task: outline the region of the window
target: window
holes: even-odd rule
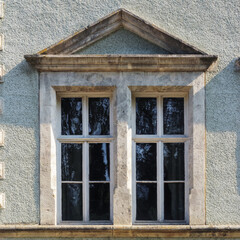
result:
[[[112,156],[112,115],[111,96],[107,95],[99,96],[88,94],[88,96],[72,97],[61,97],[61,136],[58,140],[60,141],[60,153],[61,164],[59,193],[60,216],[60,222],[66,223],[71,222],[87,223],[112,222],[112,216]]]
[[[41,224],[113,224],[113,226],[138,224],[169,224],[174,223],[205,224],[205,106],[204,74],[200,73],[123,73],[56,73],[48,72],[40,74],[40,210]],[[99,147],[99,151],[107,152],[109,143],[109,180],[103,179],[92,179],[88,177],[91,147]],[[92,215],[98,213],[92,208],[90,187],[96,180],[96,184],[109,184],[109,216],[96,220]],[[109,126],[110,132],[104,132],[105,135],[92,135],[99,128],[94,114],[92,121],[89,117],[90,102],[101,98],[109,98]],[[140,187],[145,184],[152,189],[155,215],[148,214],[148,208],[144,209],[136,201],[137,181]],[[179,154],[179,166],[169,166],[173,171],[175,167],[184,168],[184,177],[174,178],[163,180],[164,160],[166,163],[177,150]],[[78,202],[82,213],[71,213],[71,198],[64,198],[65,205],[63,214],[61,190],[63,185],[64,191],[68,192],[67,185],[78,188],[78,196],[82,197],[82,203]],[[61,162],[67,154],[78,155],[77,159],[72,162],[74,168],[79,169],[75,179],[62,178],[62,169]],[[173,205],[164,206],[164,185],[169,186],[175,184],[185,187],[179,187],[179,193],[184,193],[181,202],[171,199]],[[151,168],[141,163],[136,164],[136,147],[147,151],[144,157],[151,159]],[[184,114],[170,114],[168,104],[176,104],[176,110],[182,103],[184,98]],[[156,168],[156,175],[145,172],[143,178],[136,179],[136,167],[151,170]],[[64,113],[62,106],[62,101],[67,105],[72,104],[81,111]],[[135,111],[136,100],[138,104],[139,116],[136,122]],[[140,216],[143,211],[147,212],[147,219]],[[173,209],[179,209],[177,216],[172,214]],[[75,167],[76,162],[82,161],[82,165]],[[66,121],[73,127],[67,128]],[[97,126],[93,128],[89,128],[88,124]],[[178,104],[174,102],[174,100],[182,100]],[[106,144],[106,148],[101,146],[96,144]],[[179,124],[172,120],[177,118]],[[164,159],[164,148],[167,153]],[[65,119],[62,124],[62,114]],[[139,206],[139,215],[136,210]],[[175,189],[170,189],[171,194]],[[149,174],[151,178],[147,180]],[[69,118],[69,114],[73,117]]]
[[[134,212],[133,217],[135,223],[154,222],[163,222],[167,223],[188,222],[188,197],[186,189],[188,188],[187,181],[187,155],[188,143],[187,102],[187,95],[179,93],[171,94],[166,93],[148,94],[139,93],[134,95],[133,104],[133,110],[134,114],[133,121],[133,165],[133,182]]]

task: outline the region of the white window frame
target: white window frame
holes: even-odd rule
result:
[[[153,92],[151,93],[133,93],[132,104],[132,116],[133,139],[132,143],[133,147],[132,155],[133,163],[132,171],[133,179],[132,183],[133,197],[133,223],[136,224],[189,224],[188,202],[189,195],[188,186],[188,155],[189,141],[188,118],[188,94],[179,92],[170,93],[159,93]],[[136,210],[137,206],[136,201],[136,182],[142,182],[136,180],[136,143],[156,143],[157,147],[157,155],[156,159],[157,163],[157,181],[156,179],[157,187],[157,220],[155,221],[136,220]],[[173,181],[176,182],[183,182],[185,191],[184,197],[185,201],[185,220],[164,220],[164,181],[164,172],[163,165],[164,167],[163,147],[164,143],[184,143],[184,157],[185,179],[184,181]],[[180,98],[184,98],[184,135],[163,135],[163,98],[169,98],[167,97]],[[136,98],[157,98],[157,134],[149,134],[140,135],[136,134]],[[154,180],[149,182],[155,182]]]
[[[84,93],[67,93],[63,93],[57,94],[57,104],[58,112],[57,117],[58,121],[57,125],[59,137],[57,139],[57,191],[57,219],[58,224],[80,225],[87,224],[112,224],[113,220],[113,180],[114,176],[113,169],[113,142],[114,138],[113,127],[113,105],[112,94],[102,92],[96,93],[92,92]],[[62,181],[61,176],[61,143],[82,143],[82,180],[83,212],[83,221],[66,221],[62,220],[62,194],[61,187],[62,183],[80,183],[76,181]],[[110,113],[109,117],[110,129],[110,135],[89,135],[88,132],[89,103],[88,98],[99,98],[103,97],[109,98],[110,104]],[[110,220],[98,220],[90,221],[89,218],[89,184],[93,182],[99,182],[103,183],[108,182],[110,189]],[[110,181],[90,181],[88,178],[89,174],[89,143],[109,143],[110,175]],[[82,135],[61,135],[61,98],[82,98]]]

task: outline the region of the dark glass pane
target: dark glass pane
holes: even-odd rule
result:
[[[136,98],[136,134],[157,134],[157,99],[155,98]]]
[[[109,143],[91,143],[93,144],[89,144],[89,161],[90,177],[89,175],[90,181],[98,181],[102,180],[104,181],[108,181],[110,180],[109,167]]]
[[[137,143],[136,146],[136,180],[156,180],[156,143]]]
[[[62,157],[61,161],[62,173],[62,181],[82,181],[82,144],[62,143]]]
[[[164,180],[184,180],[185,176],[184,175],[184,143],[164,143]]]
[[[137,213],[136,220],[157,220],[157,184],[155,183],[137,183],[136,191],[137,205]]]
[[[184,183],[165,183],[164,186],[164,219],[167,220],[184,220]]]
[[[82,99],[80,98],[62,98],[61,101],[61,119],[62,131],[62,135],[82,135]]]
[[[164,98],[163,101],[163,108],[164,128],[164,134],[170,134],[168,135],[175,134],[184,134],[184,98]]]
[[[110,220],[110,194],[109,183],[94,183],[90,184],[89,183],[90,189],[90,220]]]
[[[77,220],[79,221],[83,219],[82,212],[82,184],[67,184],[63,183],[62,186],[62,220]]]
[[[110,133],[109,117],[110,107],[110,102],[109,98],[89,98],[89,134],[92,135],[109,135]]]

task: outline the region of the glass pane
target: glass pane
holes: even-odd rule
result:
[[[136,220],[157,220],[157,184],[155,183],[137,183],[136,191],[137,205],[137,213]]]
[[[109,98],[89,98],[89,134],[92,135],[109,135],[110,133],[109,117],[110,107],[110,102]]]
[[[89,183],[90,189],[90,220],[110,220],[110,194],[109,183],[94,183],[90,184]]]
[[[156,143],[137,143],[136,146],[136,180],[156,180]]]
[[[136,134],[157,134],[157,99],[155,98],[136,98]]]
[[[165,183],[164,186],[164,219],[167,220],[184,220],[184,183]]]
[[[164,180],[184,180],[185,176],[184,175],[184,143],[164,143]]]
[[[62,173],[62,181],[82,181],[82,144],[71,144],[63,143],[62,146],[62,157],[61,161]]]
[[[62,135],[82,135],[82,99],[80,98],[62,98],[61,101],[61,119],[62,131]]]
[[[164,98],[163,101],[163,108],[164,128],[164,134],[170,134],[168,135],[175,134],[184,134],[184,98]]]
[[[67,184],[63,183],[62,186],[62,220],[76,220],[80,221],[83,219],[82,212],[82,184]]]
[[[98,181],[102,180],[104,181],[108,181],[110,180],[110,176],[109,171],[110,173],[109,166],[109,143],[92,143],[94,144],[89,144],[89,161],[90,177],[89,175],[90,181]]]

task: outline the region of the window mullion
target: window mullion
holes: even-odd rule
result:
[[[162,102],[162,98],[160,95],[157,99],[157,130],[158,128],[157,134],[158,136],[162,136],[163,134],[163,111]]]
[[[82,112],[83,120],[83,136],[86,137],[88,136],[88,99],[85,95],[83,98],[83,114]]]
[[[89,172],[89,145],[87,142],[83,142],[83,221],[85,222],[89,221],[89,184],[88,180]],[[86,96],[84,96],[83,99],[83,115],[82,113],[83,119],[83,135],[85,138],[88,134],[88,100]]]
[[[160,142],[158,144],[159,158],[158,156],[159,164],[159,168],[158,166],[159,174],[159,183],[158,181],[159,187],[159,192],[158,194],[160,195],[159,198],[160,212],[159,219],[162,223],[164,220],[164,167],[163,150],[163,144],[164,143]]]
[[[137,218],[136,213],[137,206],[136,197],[136,144],[133,140],[132,142],[133,152],[132,157],[133,161],[132,162],[132,184],[133,200],[133,206],[132,210],[133,218],[133,222],[137,221],[136,220],[136,216]]]

